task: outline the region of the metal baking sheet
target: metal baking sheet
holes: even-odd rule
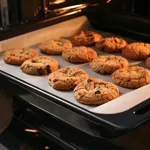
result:
[[[72,91],[66,92],[58,91],[54,89],[48,85],[48,76],[35,76],[26,74],[22,72],[19,66],[9,65],[5,63],[1,56],[0,63],[0,70],[1,70],[19,79],[42,90],[61,98],[68,102],[87,110],[91,112],[93,112],[103,114],[112,114],[119,113],[125,111],[142,102],[149,98],[150,98],[150,91],[149,93],[150,84],[136,90],[126,89],[128,88],[123,88],[118,86],[119,90],[120,90],[121,96],[113,100],[102,105],[96,106],[84,105],[77,102],[74,97]],[[29,47],[35,48],[39,53],[39,55],[45,55],[41,53],[40,52],[38,48],[39,47],[39,43],[49,39],[63,37],[68,38],[82,29],[92,29],[88,20],[85,16],[82,16],[77,18],[60,23],[53,26],[49,27],[39,30],[7,40],[8,41],[2,41],[0,44],[0,50],[7,50],[8,48]],[[69,66],[74,66],[79,67],[85,70],[89,75],[89,77],[93,77],[105,80],[106,81],[112,82],[111,79],[110,75],[101,75],[92,71],[89,67],[89,63],[83,64],[72,64],[66,61],[60,56],[53,55],[53,57],[57,59],[59,63],[61,68]],[[136,65],[145,66],[145,63],[141,61],[133,61],[129,60],[130,65]],[[113,34],[105,32],[99,31],[103,36],[112,36]],[[97,51],[98,55],[110,55],[110,54],[100,51],[96,50],[93,46],[93,48]],[[133,41],[130,39],[125,39],[128,41]],[[115,55],[122,55],[119,53]],[[120,35],[115,35],[118,36]]]

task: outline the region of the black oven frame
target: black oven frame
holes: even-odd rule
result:
[[[64,101],[47,93],[20,80],[1,71],[0,72],[0,80],[1,88],[5,87],[6,91],[12,92],[12,97],[16,98],[21,99],[30,105],[50,115],[64,123],[69,126],[76,129],[81,132],[95,139],[108,138],[116,138],[136,129],[137,128],[150,120],[150,99],[147,100],[125,112],[119,114],[113,115],[102,115],[92,114],[89,112],[71,104]],[[20,26],[20,24],[6,30],[0,31],[1,35],[0,36],[0,40],[4,40],[13,37],[42,28],[64,21],[70,19],[77,17],[77,16],[86,15],[91,23],[96,29],[100,29],[105,30],[112,32],[119,32],[119,33],[145,42],[150,41],[150,35],[148,32],[146,35],[146,30],[150,29],[150,24],[149,20],[144,19],[135,17],[124,16],[117,14],[107,14],[108,19],[102,21],[98,19],[103,13],[100,14],[98,9],[95,9],[98,7],[89,7],[81,12],[73,15],[67,16],[62,16],[54,18],[50,18],[42,20],[33,21]],[[24,99],[22,94],[29,94],[34,97],[30,99]],[[135,23],[139,24],[138,30],[135,32],[132,28]],[[113,17],[120,17],[119,21],[116,23]],[[129,25],[126,29],[125,28],[129,21],[131,22],[131,29]],[[17,87],[15,89],[10,87]],[[140,27],[141,26],[144,28],[140,29]],[[93,13],[98,15],[92,15]],[[133,113],[137,111],[137,114]]]

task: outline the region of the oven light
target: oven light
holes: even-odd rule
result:
[[[67,0],[56,0],[48,3],[50,4],[48,5],[60,4],[66,1]]]
[[[106,3],[110,3],[112,1],[110,0],[106,0]]]
[[[66,9],[70,8],[69,9],[79,8],[81,8],[79,9],[84,8],[88,6],[88,4],[77,4],[79,5],[75,5],[67,7],[66,8]]]
[[[79,5],[75,5],[62,8],[54,10],[54,13],[56,11],[60,12],[58,11],[65,10],[69,10],[77,8],[81,8],[79,9],[83,8],[82,9],[87,7],[89,5],[87,4],[77,4]]]
[[[63,8],[65,9],[69,9],[80,8],[78,7],[83,8],[84,8],[88,5],[86,4],[79,4],[77,5],[70,6]]]
[[[49,146],[45,146],[45,150],[49,150],[51,148]]]
[[[38,131],[39,130],[29,129],[25,129],[25,132],[37,133]]]
[[[74,11],[67,14],[67,15],[71,15],[75,14],[79,12],[81,12],[81,10],[76,10],[78,11]]]

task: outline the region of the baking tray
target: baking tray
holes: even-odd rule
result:
[[[4,49],[5,51],[10,48],[29,47],[35,48],[38,51],[39,55],[46,55],[41,53],[40,52],[38,48],[40,43],[46,40],[54,38],[61,38],[59,37],[69,38],[76,33],[83,29],[96,30],[92,29],[92,28],[88,20],[85,16],[82,16],[77,18],[70,20],[42,29],[22,35],[14,38],[3,41],[0,44],[0,49],[2,52],[0,62],[0,70],[33,86],[50,94],[60,98],[72,104],[91,112],[98,114],[114,114],[121,113],[128,110],[137,105],[145,101],[149,98],[150,98],[150,94],[149,90],[150,88],[150,84],[135,90],[124,88],[118,86],[119,90],[120,90],[121,96],[111,101],[101,105],[92,106],[90,105],[85,105],[81,104],[75,100],[74,96],[72,91],[62,91],[58,91],[54,89],[48,85],[48,76],[36,76],[30,75],[23,73],[19,66],[11,65],[5,63],[2,58],[3,53]],[[61,68],[69,66],[79,67],[85,70],[89,75],[89,77],[93,77],[105,80],[106,81],[112,82],[111,79],[110,75],[101,75],[92,71],[90,68],[88,63],[82,64],[72,64],[66,61],[60,56],[53,55],[53,57],[57,59],[59,63]],[[144,66],[145,68],[145,63],[141,61],[135,61],[129,60],[130,65],[137,65]],[[114,34],[106,32],[98,31],[99,32],[104,36],[111,36]],[[99,51],[93,47],[93,49],[95,49],[99,55],[111,55],[108,53],[104,53],[106,52]],[[129,42],[130,42],[135,40],[124,38]],[[114,55],[120,55],[122,54],[118,53]],[[116,35],[114,36],[118,36],[120,35]]]

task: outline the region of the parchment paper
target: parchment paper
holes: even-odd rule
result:
[[[87,110],[92,112],[104,114],[110,114],[119,113],[125,111],[142,102],[149,98],[150,98],[150,93],[149,91],[150,85],[145,86],[136,90],[127,89],[127,88],[118,87],[122,95],[119,97],[109,102],[102,105],[96,106],[84,105],[77,102],[74,97],[72,91],[66,92],[57,91],[48,85],[48,76],[36,76],[30,75],[23,73],[19,67],[20,66],[9,65],[3,62],[2,56],[1,54],[0,65],[0,70],[1,70],[11,75],[16,77],[21,80],[26,82],[42,90],[61,98],[65,101],[66,101]],[[77,18],[70,20],[39,30],[7,40],[8,41],[2,41],[0,44],[0,49],[1,51],[5,51],[9,48],[27,47],[31,47],[36,49],[39,53],[39,55],[45,55],[41,53],[40,53],[38,48],[40,43],[46,40],[56,38],[63,37],[68,38],[70,37],[82,29],[88,29],[93,30],[88,20],[85,16],[82,16]],[[93,77],[105,80],[106,81],[112,82],[111,79],[110,75],[101,75],[92,71],[89,67],[89,63],[78,65],[80,64],[72,64],[64,60],[61,56],[62,55],[58,56],[53,55],[53,57],[57,59],[60,65],[60,67],[74,66],[79,67],[85,70],[89,75],[89,77]],[[141,61],[133,61],[129,60],[130,65],[138,65],[145,66],[145,63]],[[114,34],[106,32],[98,31],[99,32],[104,36],[111,36]],[[93,46],[93,48],[97,51],[98,55],[110,55],[107,53],[96,50]],[[129,42],[133,41],[134,40],[130,39],[124,38]],[[115,55],[122,55],[119,53]],[[118,36],[120,35],[116,35],[114,36]]]

